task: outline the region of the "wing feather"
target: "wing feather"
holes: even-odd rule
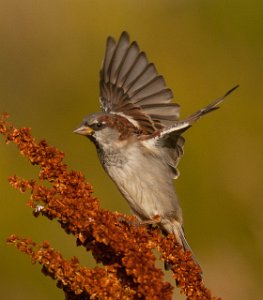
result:
[[[130,43],[128,34],[124,31],[117,42],[111,37],[107,39],[105,55],[100,75],[100,99],[102,110],[106,112],[119,113],[123,113],[133,118],[144,133],[150,134],[170,123],[170,126],[174,120],[178,120],[179,114],[179,106],[175,104],[170,103],[173,97],[172,91],[166,87],[165,81],[163,77],[159,75],[153,63],[149,63],[145,53],[140,51],[138,44],[135,42]]]
[[[211,103],[188,117],[185,120],[179,121],[174,120],[173,125],[171,125],[161,129],[158,133],[151,137],[146,137],[146,142],[149,141],[149,143],[153,142],[156,147],[160,148],[162,155],[166,162],[171,168],[172,172],[172,176],[175,178],[179,176],[179,173],[177,169],[177,166],[181,156],[183,155],[183,148],[185,139],[180,135],[194,124],[197,121],[203,116],[219,108],[219,104],[231,93],[239,86],[237,85],[231,89],[221,97]],[[148,112],[154,121],[157,116],[153,113],[153,107],[150,107],[151,111],[150,112],[148,107]],[[164,112],[166,116],[160,115],[158,116],[158,120],[162,118],[163,122],[168,115]],[[159,109],[159,113],[162,111]]]
[[[158,76],[155,66],[151,63],[146,66],[146,67],[136,79],[136,80],[133,81],[129,88],[129,94],[133,95],[134,94],[139,90],[141,89],[156,77]]]
[[[105,83],[109,82],[110,79],[109,68],[112,58],[112,56],[114,52],[116,44],[113,38],[109,37],[107,40],[106,44],[105,59],[104,57],[103,67],[101,71],[101,78],[102,76]]]
[[[223,96],[204,108],[198,111],[183,121],[179,121],[179,105],[171,102],[173,95],[171,89],[167,88],[163,76],[159,75],[153,63],[149,63],[145,53],[140,51],[139,45],[135,42],[130,43],[128,32],[123,32],[117,42],[111,37],[107,39],[105,55],[100,73],[100,99],[102,111],[126,115],[134,120],[137,125],[142,131],[143,134],[150,135],[163,128],[163,134],[169,134],[174,131],[182,132],[188,128],[202,116],[218,108],[219,103],[228,95],[237,88],[237,86],[230,90]]]
[[[140,52],[139,48],[136,42],[132,42],[128,48],[122,63],[120,66],[117,84],[118,87],[122,87],[127,76],[138,56]]]
[[[121,68],[123,64],[123,60],[125,60],[125,58],[129,45],[129,38],[125,33],[124,35],[123,33],[122,38],[120,38],[115,48],[115,50],[112,56],[111,63],[110,67],[108,72],[110,72],[110,81],[114,86],[114,84],[117,85],[117,81],[120,71]]]

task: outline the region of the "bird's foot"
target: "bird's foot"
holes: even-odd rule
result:
[[[161,218],[159,215],[155,215],[152,219],[144,220],[137,219],[137,220],[133,218],[125,216],[119,215],[117,217],[118,222],[124,223],[129,226],[138,226],[136,227],[143,226],[149,226],[147,225],[158,226],[161,222]]]
[[[120,215],[117,213],[116,212],[117,216],[117,221],[121,223],[123,223],[129,226],[136,226],[138,222],[134,217],[129,217],[131,216],[127,217],[129,216]]]
[[[159,225],[161,222],[161,217],[159,215],[155,215],[152,219],[140,221],[138,221],[138,225],[140,226],[151,225]]]

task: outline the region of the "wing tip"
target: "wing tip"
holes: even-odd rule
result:
[[[130,37],[129,33],[125,30],[123,31],[122,31],[118,40],[122,39],[126,39],[129,40],[130,38]],[[115,37],[114,39],[111,35],[107,37],[107,41],[110,40],[114,41],[115,43]]]
[[[115,44],[116,42],[114,38],[112,36],[108,36],[106,41],[106,45]]]
[[[121,32],[119,40],[122,39],[130,40],[130,38],[129,33],[125,30]]]
[[[224,97],[228,96],[230,94],[238,88],[241,86],[238,84],[236,85],[228,91],[225,93]]]

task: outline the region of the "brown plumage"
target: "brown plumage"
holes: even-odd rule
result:
[[[114,182],[128,203],[132,211],[140,221],[148,223],[158,223],[165,233],[173,233],[179,242],[185,250],[191,250],[184,236],[182,211],[173,186],[173,179],[179,176],[177,168],[179,160],[183,153],[184,138],[180,135],[202,116],[218,108],[218,104],[222,102],[225,97],[234,90],[237,86],[232,89],[223,96],[184,120],[179,120],[179,105],[171,102],[173,95],[172,91],[166,87],[165,80],[157,71],[153,63],[149,63],[145,53],[140,51],[138,44],[134,42],[130,43],[128,34],[124,31],[117,42],[111,36],[107,40],[105,56],[100,74],[100,100],[102,112],[89,115],[83,121],[81,125],[75,132],[86,136],[95,143],[100,161],[105,170]]]

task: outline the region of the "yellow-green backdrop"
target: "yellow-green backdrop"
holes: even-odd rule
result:
[[[182,105],[182,116],[189,114],[218,97],[236,84],[240,84],[240,88],[226,100],[221,109],[203,119],[185,134],[186,140],[185,155],[180,164],[181,175],[175,184],[183,207],[187,237],[203,269],[205,282],[215,295],[232,300],[260,299],[262,295],[263,245],[263,201],[262,197],[263,141],[262,135],[263,93],[262,83],[263,61],[263,1],[183,0],[121,0],[108,1],[74,0],[0,0],[0,112],[8,112],[16,125],[32,127],[34,136],[39,139],[43,138],[66,153],[65,162],[73,169],[82,171],[93,185],[104,208],[130,213],[127,205],[111,182],[104,173],[97,159],[94,147],[87,140],[71,133],[85,115],[98,110],[98,73],[104,51],[105,40],[108,35],[118,37],[122,30],[127,30],[166,78],[167,85],[173,89],[176,101]],[[7,184],[7,176],[14,174],[28,178],[37,175],[37,170],[19,155],[14,145],[6,146],[0,138],[0,299],[6,300],[23,299],[63,299],[63,293],[55,287],[55,283],[41,274],[39,266],[32,265],[27,257],[5,243],[5,238],[13,232],[40,242],[47,239],[68,258],[76,254],[84,265],[93,266],[92,258],[82,249],[76,248],[73,237],[65,235],[57,223],[41,218],[35,219],[25,204],[28,195],[21,195]],[[178,295],[176,299],[184,299]]]

